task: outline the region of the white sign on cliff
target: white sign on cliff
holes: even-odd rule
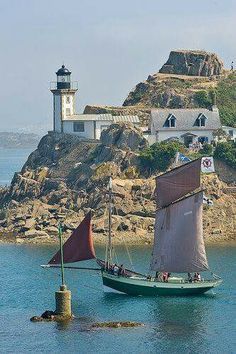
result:
[[[213,157],[203,157],[201,160],[201,171],[204,173],[210,173],[215,172],[214,163]]]

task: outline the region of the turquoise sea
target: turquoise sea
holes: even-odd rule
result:
[[[14,172],[20,171],[22,167],[30,153],[35,149],[31,148],[23,148],[19,149],[15,148],[10,149],[0,148],[0,186],[2,186],[9,185],[13,176],[14,176]]]
[[[1,278],[0,325],[0,353],[141,353],[232,353],[236,353],[236,288],[235,265],[236,245],[220,246],[212,246],[208,248],[209,261],[212,269],[223,277],[224,281],[222,285],[213,292],[201,296],[180,298],[176,297],[163,297],[155,298],[133,297],[125,295],[103,293],[101,278],[99,272],[71,270],[66,271],[66,282],[72,293],[72,300],[73,311],[77,318],[69,324],[45,323],[33,323],[28,320],[34,315],[40,315],[45,309],[54,309],[54,293],[60,286],[60,274],[58,269],[42,269],[39,264],[44,264],[50,259],[57,247],[53,246],[19,245],[0,245]],[[140,321],[145,325],[139,328],[121,329],[104,329],[88,330],[91,324],[98,321],[128,321]],[[146,271],[149,265],[150,246],[130,248],[133,261],[137,266],[137,270]],[[119,260],[128,264],[128,260],[122,247],[116,249]],[[97,247],[97,255],[102,257],[104,250]],[[94,261],[88,261],[85,265],[96,266]]]
[[[211,268],[224,279],[223,284],[212,292],[201,296],[184,298],[172,297],[146,298],[104,293],[99,272],[66,270],[66,283],[72,292],[72,306],[76,319],[69,324],[46,323],[30,323],[30,317],[41,314],[46,309],[55,310],[54,293],[60,286],[60,274],[58,269],[43,269],[39,266],[48,262],[58,246],[0,244],[0,262],[1,276],[0,299],[0,353],[86,353],[128,353],[181,353],[220,353],[236,353],[236,261],[236,244],[222,245],[215,245],[207,248]],[[8,184],[15,170],[20,170],[31,150],[11,150],[0,151],[0,184]],[[150,245],[141,247],[129,247],[136,270],[145,272],[149,269]],[[141,322],[145,325],[139,328],[121,329],[104,329],[90,330],[90,324],[102,321],[136,321]],[[120,262],[129,266],[128,259],[124,247],[117,247],[116,253]],[[102,257],[104,253],[103,247],[96,247],[97,256]],[[94,261],[84,262],[84,265],[96,266]]]

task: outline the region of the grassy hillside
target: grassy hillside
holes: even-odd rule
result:
[[[216,89],[217,95],[217,104],[219,108],[222,124],[236,127],[236,73],[234,72],[229,75],[221,80],[218,84]]]
[[[129,94],[123,105],[126,107],[133,106],[142,107],[179,108],[193,108],[197,107],[210,108],[213,101],[213,93],[215,90],[217,104],[220,111],[221,120],[223,125],[236,126],[236,72],[231,73],[227,72],[220,77],[195,77],[183,75],[161,74],[159,73],[149,76],[147,80],[136,85],[136,87]]]

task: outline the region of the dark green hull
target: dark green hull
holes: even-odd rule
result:
[[[125,277],[113,275],[109,274],[105,272],[102,272],[103,285],[108,288],[123,293],[135,296],[184,296],[197,295],[202,294],[217,286],[223,281],[219,280],[210,280],[202,281],[194,283],[184,282],[169,282],[167,283],[147,280],[146,278],[132,277]]]

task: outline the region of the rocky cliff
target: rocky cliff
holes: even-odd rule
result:
[[[235,98],[236,92],[236,72],[224,70],[222,61],[214,54],[203,51],[184,51],[172,51],[166,64],[165,63],[159,72],[148,76],[146,80],[137,84],[133,90],[128,95],[124,102],[122,107],[100,106],[87,106],[84,113],[111,113],[115,115],[126,114],[135,114],[139,116],[143,126],[147,126],[150,120],[150,113],[152,108],[196,108],[201,107],[209,109],[212,105],[213,101],[213,92],[216,93],[216,102],[219,109],[222,123],[229,126],[236,126],[236,118],[235,114],[236,108],[236,102]]]
[[[195,76],[200,76],[209,77],[221,75],[223,72],[223,63],[216,54],[204,51],[194,50],[175,50],[171,51],[169,57],[167,61],[162,67],[159,72],[161,73],[168,74],[186,75]]]
[[[146,145],[141,133],[138,129],[126,124],[120,126],[115,124],[102,133],[101,143],[97,143],[64,134],[49,134],[42,138],[37,149],[29,157],[21,172],[16,173],[9,189],[0,191],[0,202],[6,206],[0,213],[0,236],[9,240],[11,234],[14,241],[21,242],[32,240],[32,242],[56,241],[57,223],[62,220],[67,236],[75,228],[89,210],[93,210],[93,229],[95,241],[104,242],[107,234],[107,187],[109,176],[113,176],[114,202],[113,231],[114,242],[120,243],[124,238],[127,243],[152,242],[154,226],[155,206],[153,194],[155,186],[155,175],[145,179],[141,172],[139,154]],[[217,240],[235,238],[235,224],[236,206],[235,195],[226,183],[221,180],[221,175],[210,175],[203,178],[206,194],[214,200],[214,207],[210,208],[206,207],[204,222],[206,239],[213,238]],[[221,173],[226,181],[226,172],[221,163]]]

